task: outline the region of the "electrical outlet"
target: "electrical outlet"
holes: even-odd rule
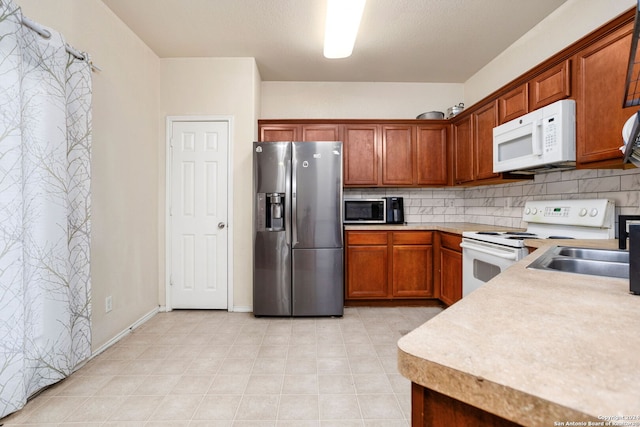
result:
[[[105,312],[107,313],[111,311],[112,311],[113,306],[112,305],[112,296],[108,296],[105,300]]]

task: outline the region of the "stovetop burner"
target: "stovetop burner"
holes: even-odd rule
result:
[[[533,234],[526,234],[528,235],[520,236],[506,236],[503,238],[514,240],[536,239],[540,239],[541,238]]]
[[[535,233],[525,232],[506,232],[503,234],[507,235],[516,236],[536,236],[536,234]]]
[[[484,231],[481,231],[476,233],[476,234],[481,235],[489,235],[496,236],[502,234],[498,232]]]
[[[562,236],[549,236],[546,238],[551,239],[574,239],[574,237]]]

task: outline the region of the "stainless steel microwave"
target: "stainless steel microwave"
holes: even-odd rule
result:
[[[386,200],[381,198],[382,199],[345,199],[343,212],[344,214],[343,223],[348,224],[369,224],[386,223]]]

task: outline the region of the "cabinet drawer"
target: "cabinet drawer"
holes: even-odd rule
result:
[[[387,245],[387,232],[368,232],[348,231],[346,240],[348,245]]]
[[[441,246],[458,252],[461,252],[460,244],[462,240],[461,236],[452,234],[445,233],[441,233],[440,236]]]
[[[393,245],[412,244],[432,244],[433,240],[433,233],[429,231],[430,232],[393,232]]]

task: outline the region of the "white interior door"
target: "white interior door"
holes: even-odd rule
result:
[[[227,176],[229,133],[229,121],[173,121],[171,126],[170,193],[170,243],[170,279],[168,307],[172,308],[227,309],[227,241],[228,237],[227,216]]]

